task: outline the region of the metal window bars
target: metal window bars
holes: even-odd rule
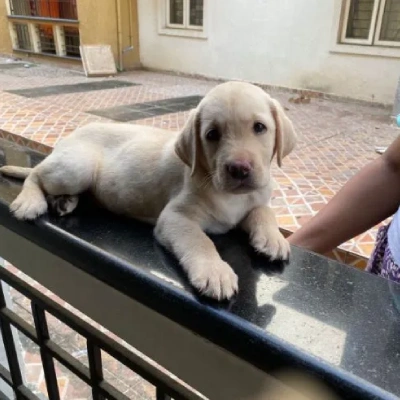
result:
[[[56,54],[56,47],[53,29],[53,25],[38,25],[38,30],[40,42],[40,45],[41,53],[54,54]]]
[[[65,42],[66,54],[67,56],[72,57],[80,58],[80,40],[79,29],[74,27],[64,27],[64,38]]]
[[[40,400],[37,396],[24,384],[12,331],[12,326],[39,346],[49,400],[59,400],[60,396],[54,362],[56,360],[91,387],[93,400],[128,400],[128,397],[115,388],[104,379],[103,372],[101,351],[104,351],[156,387],[156,400],[165,400],[204,399],[172,376],[146,361],[138,355],[131,352],[125,347],[63,307],[4,268],[0,268],[0,280],[15,289],[30,300],[34,323],[34,327],[28,323],[6,305],[3,282],[0,286],[0,326],[9,367],[8,369],[0,364],[0,376],[13,390],[17,400]],[[64,350],[51,339],[46,317],[46,312],[53,316],[81,335],[86,339],[88,356],[89,368]],[[7,398],[5,394],[0,392],[0,398]]]
[[[16,23],[14,24],[13,24],[15,31],[17,39],[17,41],[18,49],[25,50],[32,50],[32,46],[29,31],[29,29],[27,24],[22,24]]]

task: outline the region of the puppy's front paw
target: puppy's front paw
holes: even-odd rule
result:
[[[251,244],[252,244],[256,251],[264,254],[271,258],[271,260],[288,260],[290,255],[290,246],[288,242],[284,237],[279,230],[268,230],[263,233],[259,234],[252,238]]]
[[[22,193],[10,204],[10,210],[18,220],[33,220],[47,212],[47,203],[44,198],[39,198],[41,197],[31,199]]]
[[[189,272],[189,278],[193,286],[202,294],[217,300],[230,299],[238,290],[238,277],[229,265],[223,261],[219,260],[194,267]]]

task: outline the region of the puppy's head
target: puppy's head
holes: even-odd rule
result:
[[[206,95],[197,108],[192,111],[186,124],[176,144],[176,153],[191,169],[193,175],[203,176],[206,181],[210,180],[216,189],[234,193],[244,193],[256,190],[268,184],[270,177],[270,164],[275,154],[280,167],[283,158],[293,150],[296,140],[296,136],[292,124],[285,114],[280,104],[258,87],[247,83],[235,82],[229,82],[217,86]]]

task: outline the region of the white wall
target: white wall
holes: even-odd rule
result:
[[[176,71],[226,79],[240,79],[255,82],[297,88],[307,88],[350,97],[389,103],[393,102],[400,71],[400,49],[394,51],[398,51],[399,58],[365,55],[333,53],[333,31],[336,35],[342,0],[207,0],[206,6],[207,30],[207,39],[184,38],[159,34],[159,10],[160,0],[138,0],[139,12],[139,29],[141,62],[146,67],[165,70]]]

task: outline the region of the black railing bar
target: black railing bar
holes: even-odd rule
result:
[[[75,19],[64,19],[48,17],[42,17],[27,15],[8,15],[7,17],[8,19],[17,20],[23,20],[40,23],[40,22],[45,23],[52,23],[64,25],[77,25],[79,24],[79,20]]]
[[[89,371],[86,367],[50,339],[41,344],[36,336],[36,334],[33,327],[27,323],[20,317],[11,310],[6,308],[6,309],[1,310],[1,318],[5,318],[7,320],[18,330],[19,330],[41,348],[43,347],[47,352],[75,374],[86,383],[90,385],[90,378]],[[0,365],[0,375],[6,382],[12,386],[12,382],[10,373],[5,368]]]
[[[102,394],[109,400],[132,400],[116,389],[109,383],[103,380],[99,385],[99,388]]]
[[[26,400],[41,400],[40,398],[33,393],[30,389],[23,385],[22,385],[15,389],[15,391],[17,400],[21,399]]]
[[[38,338],[37,338],[35,329],[28,323],[19,316],[14,312],[8,308],[3,308],[0,312],[3,317],[26,336],[36,344],[39,345],[39,343]]]
[[[5,320],[15,328],[39,346],[39,343],[34,328],[15,313],[11,310],[5,307],[0,311],[0,318]],[[41,400],[36,396],[30,391],[22,385],[16,388],[14,386],[12,382],[11,375],[5,368],[0,365],[0,375],[10,386],[14,387],[15,392],[20,396],[16,398],[21,398],[29,400]]]
[[[50,352],[53,357],[68,369],[76,375],[83,381],[88,385],[91,386],[91,382],[89,368],[87,367],[54,342],[49,339],[45,344],[46,349]]]
[[[64,350],[49,339],[44,345],[55,359],[61,363],[75,374],[86,383],[92,386],[92,383],[90,382],[89,373],[84,370],[86,367],[81,363],[66,352],[63,354]],[[4,316],[15,328],[19,330],[36,344],[40,346],[33,328],[20,317],[11,310],[6,308],[2,312]],[[102,394],[105,394],[109,400],[130,400],[127,396],[116,390],[112,385],[105,381],[101,381],[98,385]],[[0,366],[0,377],[8,384],[12,386],[11,376],[8,370],[1,365]],[[78,373],[74,367],[80,370]],[[64,356],[69,359],[65,361]],[[71,364],[75,364],[72,367]]]
[[[195,400],[204,400],[204,396],[200,395],[187,386],[180,383],[170,375],[165,373],[154,365],[147,362],[140,356],[129,351],[123,346],[95,328],[91,325],[40,292],[4,268],[0,268],[0,278],[9,284],[26,297],[38,303],[50,313],[75,331],[90,340],[130,369],[138,374],[156,387],[161,387],[168,388],[168,393],[170,393],[175,400],[184,400],[188,398]]]
[[[57,377],[54,364],[54,360],[50,354],[47,350],[45,344],[50,338],[48,329],[47,322],[44,310],[38,306],[35,302],[31,302],[31,307],[35,325],[37,337],[39,342],[40,352],[43,368],[48,397],[49,397],[49,400],[60,400],[59,387],[58,389]]]
[[[46,344],[46,348],[50,351],[53,357],[78,377],[85,383],[92,388],[92,381],[90,375],[90,370],[86,366],[76,359],[63,349],[55,343],[50,340]],[[102,395],[106,398],[113,400],[130,400],[111,385],[103,381],[98,386]]]
[[[101,352],[100,348],[89,339],[87,341],[87,350],[89,365],[90,375],[92,383],[92,394],[93,400],[105,400],[100,392],[99,387],[100,382],[103,381],[103,376],[102,361]]]
[[[197,394],[188,387],[178,382],[174,377],[169,375],[156,366],[149,363],[139,355],[128,351],[123,345],[113,340],[101,332],[99,332],[97,336],[104,336],[96,342],[101,348],[111,356],[152,384],[157,387],[168,388],[168,392],[172,394],[175,400],[183,400],[189,398],[197,400],[204,400],[204,397]]]
[[[10,372],[2,365],[0,363],[0,376],[8,385],[12,387],[12,381]]]
[[[20,386],[23,385],[23,381],[14,340],[11,324],[0,314],[0,328],[2,335],[2,337],[8,363],[12,381],[12,387],[15,389]],[[6,308],[6,303],[4,293],[3,283],[0,281],[0,309]]]
[[[172,398],[159,388],[156,388],[156,400],[172,400]]]
[[[23,295],[32,301],[34,301],[40,306],[55,317],[78,333],[87,338],[94,339],[101,342],[103,340],[103,336],[108,339],[108,337],[97,330],[91,325],[84,321],[67,309],[63,307],[34,288],[21,279],[4,268],[0,268],[0,280],[2,280],[13,287]],[[127,350],[123,347],[124,351]]]
[[[6,400],[10,400],[8,396],[4,395],[6,394],[0,390],[0,399],[3,400],[3,399]]]

